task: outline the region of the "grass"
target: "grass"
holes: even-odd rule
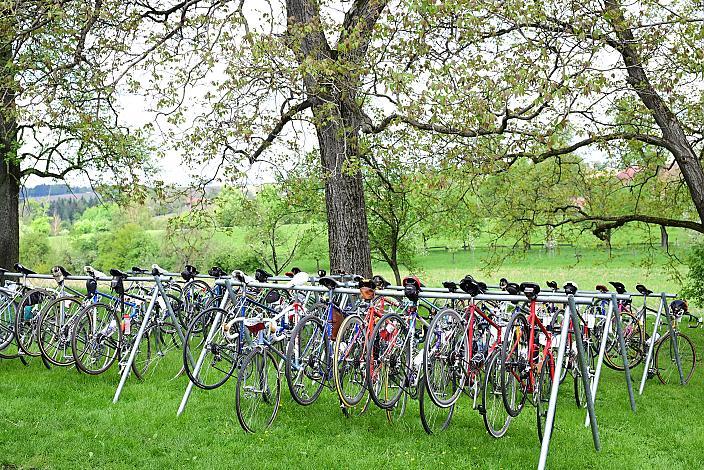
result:
[[[119,378],[114,370],[97,377],[82,375],[72,369],[45,369],[37,359],[24,366],[18,361],[0,361],[0,467],[43,468],[179,468],[187,466],[206,468],[377,468],[382,466],[392,468],[535,468],[539,453],[534,409],[530,406],[513,422],[505,438],[496,441],[486,434],[480,414],[471,409],[471,402],[463,397],[449,430],[439,435],[426,436],[418,419],[417,406],[413,403],[402,420],[390,425],[381,411],[372,408],[366,415],[355,418],[343,418],[332,391],[325,391],[321,399],[310,407],[299,407],[289,396],[284,381],[281,410],[271,429],[264,434],[245,435],[235,417],[234,380],[211,392],[195,390],[185,414],[176,418],[176,411],[186,385],[186,377],[173,378],[179,364],[177,355],[168,357],[142,382],[129,380],[117,405],[110,404]],[[704,464],[704,424],[699,397],[704,393],[704,374],[699,366],[689,386],[661,385],[654,380],[648,382],[643,396],[636,396],[637,413],[631,413],[623,374],[605,368],[596,404],[602,447],[601,453],[594,450],[589,429],[583,426],[584,413],[575,407],[570,379],[561,387],[556,426],[548,463],[550,468],[702,468]],[[645,280],[658,290],[674,286],[659,267],[647,272],[639,264],[642,257],[623,252],[615,258],[593,251],[585,251],[578,267],[569,253],[556,257],[536,253],[523,260],[507,262],[499,272],[518,280],[571,279],[586,286],[617,277],[630,284]],[[475,272],[481,265],[479,253],[456,255],[453,266],[450,253],[434,254],[424,264],[426,278],[435,281]],[[687,330],[701,352],[704,336],[701,330]],[[633,371],[637,383],[643,369]]]

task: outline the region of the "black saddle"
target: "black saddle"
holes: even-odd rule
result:
[[[563,287],[564,290],[566,294],[571,295],[577,294],[576,293],[578,289],[577,286],[570,282],[567,282]]]
[[[413,302],[417,302],[419,298],[419,294],[422,286],[423,286],[421,282],[415,277],[407,277],[402,280],[402,282],[404,289],[404,294],[407,298]]]
[[[25,267],[19,263],[17,263],[13,266],[16,270],[24,275],[27,275],[36,274],[36,272]]]
[[[262,269],[256,269],[255,274],[254,276],[257,281],[261,283],[266,283],[268,279],[268,278],[273,277],[273,275]]]
[[[145,274],[149,272],[147,269],[136,266],[131,267],[131,271],[135,274]]]
[[[622,294],[626,293],[626,288],[623,283],[613,281],[615,282],[609,282],[615,289],[616,290],[618,294]]]
[[[300,268],[296,267],[292,267],[291,272],[294,276],[295,275],[299,273],[302,272]]]
[[[485,283],[476,281],[471,275],[466,275],[460,282],[459,287],[466,293],[474,297],[486,291],[487,287]]]
[[[546,283],[548,287],[554,291],[558,290],[558,286],[557,282],[553,280],[554,281],[547,281]]]
[[[154,266],[153,265],[151,272],[152,275],[155,276],[160,276],[163,274],[161,270],[158,267]]]
[[[512,295],[516,295],[520,292],[518,283],[510,282],[505,278],[501,278],[499,284],[500,288],[508,293]]]
[[[124,286],[124,279],[128,277],[128,274],[114,268],[109,270],[110,274],[113,278],[111,281],[111,287],[114,292],[120,295],[123,295],[125,291]]]
[[[194,266],[186,264],[183,271],[181,273],[181,277],[187,282],[195,278],[195,277],[198,273],[197,269]]]
[[[448,289],[448,291],[452,293],[456,292],[458,288],[458,284],[456,282],[452,281],[444,281],[442,284],[444,288]]]
[[[519,285],[518,290],[524,294],[530,301],[536,299],[540,291],[540,287],[538,284],[529,282],[524,282]]]
[[[209,275],[218,278],[226,276],[227,274],[223,269],[218,266],[214,266],[209,269],[208,274]]]
[[[53,268],[59,271],[63,276],[71,276],[71,273],[66,270],[63,266],[58,265]]]
[[[374,275],[371,280],[375,284],[376,288],[380,289],[384,289],[392,284],[386,280],[386,279],[379,275]]]
[[[679,299],[675,300],[670,303],[670,310],[671,310],[673,314],[678,315],[678,316],[684,313],[688,313],[688,305],[686,301]]]
[[[636,286],[636,290],[643,295],[647,295],[645,296],[652,294],[653,292],[645,287],[645,286],[641,284],[637,284]]]
[[[376,288],[376,285],[372,279],[359,279],[357,282],[357,287],[361,289],[362,288],[368,288],[372,289]]]
[[[324,287],[325,287],[330,290],[336,289],[336,288],[340,287],[339,283],[334,279],[331,277],[324,276],[324,277],[319,278],[318,283]]]
[[[325,277],[327,273],[325,272],[327,271],[320,269],[322,270],[318,270],[318,274],[317,272],[319,278]]]

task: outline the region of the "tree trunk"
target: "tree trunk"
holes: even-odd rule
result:
[[[13,265],[19,261],[19,203],[20,181],[20,169],[17,157],[17,125],[13,116],[15,105],[15,93],[11,86],[12,80],[0,74],[0,213],[0,267],[7,269],[13,269]],[[0,48],[0,69],[11,70],[12,50],[10,45],[5,41],[5,46]],[[0,44],[4,39],[0,37]]]
[[[329,106],[323,105],[314,109],[318,137],[325,182],[326,209],[328,222],[328,235],[331,273],[339,270],[368,277],[372,275],[371,259],[362,175],[359,170],[349,168],[348,165],[356,156],[357,151],[355,126],[349,127],[340,116],[336,116],[338,108],[331,110]]]
[[[355,95],[360,85],[359,76],[350,71],[361,66],[364,53],[371,36],[362,38],[357,45],[357,54],[347,58],[338,57],[338,51],[333,51],[327,41],[320,16],[319,2],[312,0],[286,0],[290,46],[298,61],[311,71],[303,76],[307,99],[311,101],[325,181],[326,208],[328,223],[328,235],[331,273],[338,270],[371,277],[371,257],[362,176],[358,168],[358,142],[361,126]],[[363,14],[368,24],[374,24],[380,10],[376,10],[377,16],[365,16],[370,12],[365,5],[359,5],[365,7],[350,13],[349,21]],[[330,74],[329,63],[339,59],[344,62],[347,72]],[[310,66],[311,62],[320,65],[320,70]]]
[[[660,227],[661,231],[661,247],[667,251],[669,251],[669,238],[668,233],[665,226],[661,225]]]

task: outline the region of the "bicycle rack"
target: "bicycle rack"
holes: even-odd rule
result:
[[[600,451],[601,447],[591,387],[586,359],[584,355],[584,349],[581,324],[577,311],[575,297],[570,294],[567,298],[566,312],[561,327],[561,338],[566,338],[569,330],[569,324],[571,319],[577,346],[577,357],[579,364],[587,401],[588,418],[591,425],[592,434],[595,450]],[[538,468],[540,470],[545,468],[553,428],[560,382],[559,378],[562,370],[567,341],[560,341],[548,407],[548,413],[546,418],[545,429],[542,440]]]
[[[664,310],[667,321],[668,331],[673,339],[673,348],[677,367],[680,378],[680,384],[684,386],[684,378],[677,341],[677,336],[672,325],[672,319],[667,301],[668,298],[674,298],[674,295],[663,292],[659,296],[661,300],[656,316],[652,335],[651,336],[644,366],[644,370],[639,389],[639,394],[642,395],[650,368],[654,347],[656,342],[655,338],[661,321],[661,315]],[[648,323],[644,321],[644,324]]]
[[[138,332],[128,356],[128,359],[125,365],[117,388],[113,400],[113,404],[117,403],[127,379],[131,372],[131,368],[140,345],[145,330],[150,318],[158,297],[161,297],[166,307],[169,316],[175,327],[181,342],[182,347],[184,347],[185,341],[185,336],[181,328],[180,323],[171,306],[170,300],[165,291],[162,283],[162,279],[170,280],[169,279],[178,275],[174,273],[164,273],[160,274],[154,274],[152,280],[156,285],[157,289],[155,289],[152,295]],[[196,276],[200,278],[206,278],[209,276]],[[189,357],[191,363],[193,363],[193,358]],[[128,277],[127,280],[132,280]]]

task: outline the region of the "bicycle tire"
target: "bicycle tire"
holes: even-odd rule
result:
[[[667,384],[674,381],[678,384],[680,379],[675,360],[674,348],[671,333],[668,334],[659,339],[655,352],[654,367],[659,380],[663,384]],[[689,337],[677,331],[677,345],[684,378],[684,384],[689,383],[696,367],[696,350],[692,342]]]
[[[249,351],[241,363],[238,375],[236,391],[236,415],[241,426],[247,433],[254,433],[269,427],[273,422],[279,409],[281,397],[281,371],[275,356],[271,351],[260,347],[256,347]],[[252,416],[254,412],[264,410],[262,406],[250,406],[248,411],[244,405],[246,398],[255,397],[260,396],[260,401],[267,405],[269,410],[260,416],[264,419],[262,423],[255,423]],[[272,395],[269,380],[275,380],[275,385]],[[269,377],[270,367],[274,369],[274,378]],[[253,382],[248,385],[246,381],[253,377]],[[254,366],[254,370],[249,369]]]
[[[293,330],[288,344],[286,356],[285,375],[291,396],[297,403],[303,406],[309,406],[317,400],[329,378],[330,366],[330,347],[323,321],[317,316],[307,314],[296,326]],[[309,359],[301,360],[301,345],[303,345],[303,352],[310,350],[312,354]],[[304,336],[306,327],[314,328],[308,337]],[[304,376],[311,381],[308,388],[303,381]]]

